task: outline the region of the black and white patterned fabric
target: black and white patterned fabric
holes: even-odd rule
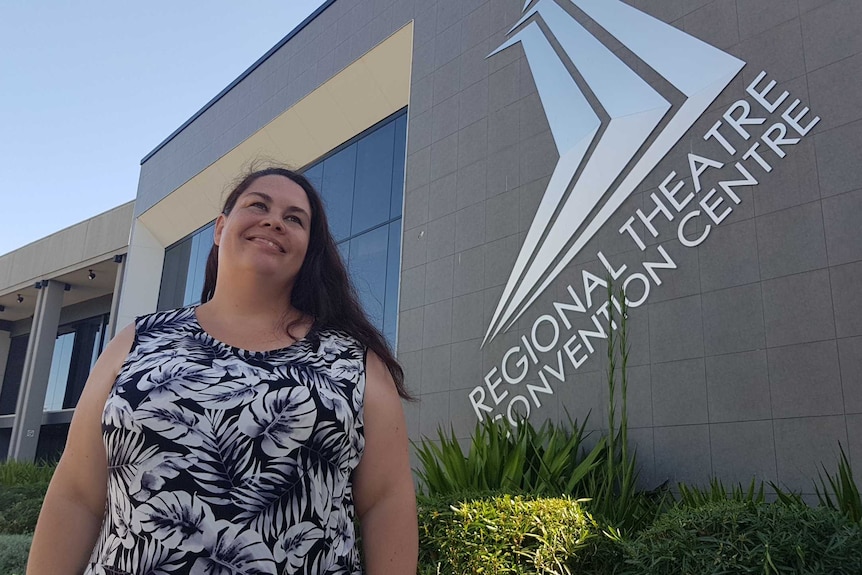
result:
[[[354,523],[351,476],[364,451],[363,406],[366,348],[342,332],[315,331],[286,348],[263,353],[243,350],[215,340],[199,326],[193,307],[147,315],[136,320],[136,338],[106,403],[101,424],[108,458],[108,494],[104,523],[85,574],[176,575],[353,574],[361,572]]]

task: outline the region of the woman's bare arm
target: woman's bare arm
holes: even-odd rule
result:
[[[354,497],[361,528],[367,575],[414,575],[417,569],[418,535],[415,491],[409,462],[407,434],[401,401],[385,364],[374,353],[368,352],[364,409],[365,451],[355,474]]]
[[[129,352],[134,338],[134,326],[130,325],[119,333],[106,347],[93,368],[78,403],[70,426],[66,447],[49,486],[38,520],[30,552],[27,568],[27,575],[76,575],[83,571],[99,533],[104,514],[107,485],[107,463],[101,430],[101,418],[105,403],[121,366]]]

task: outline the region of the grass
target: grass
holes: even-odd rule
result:
[[[0,486],[10,487],[15,486],[39,484],[45,484],[49,483],[56,467],[56,465],[41,463],[31,463],[8,460],[10,461],[0,462]]]
[[[5,575],[24,575],[32,539],[32,535],[0,535],[0,574]]]

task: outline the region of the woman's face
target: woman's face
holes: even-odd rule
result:
[[[219,269],[233,269],[267,276],[278,282],[291,286],[303,263],[309,242],[311,219],[311,208],[305,191],[297,184],[288,178],[277,175],[267,175],[257,179],[241,194],[229,216],[220,215],[216,221],[214,241],[219,247]]]

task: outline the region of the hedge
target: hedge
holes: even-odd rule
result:
[[[5,575],[24,575],[32,537],[31,535],[0,535],[0,574]]]
[[[444,575],[483,574],[561,573],[567,568],[584,567],[593,563],[600,551],[598,526],[576,500],[565,498],[532,499],[504,494],[463,501],[450,505],[451,500],[420,498],[419,507],[420,551],[420,572]]]
[[[47,484],[37,484],[33,485],[0,486],[0,534],[28,534],[34,531],[41,507],[47,488]]]
[[[813,508],[798,504],[761,504],[750,502],[724,501],[707,503],[695,508],[682,506],[672,509],[657,519],[654,524],[637,535],[633,540],[622,543],[626,554],[626,573],[662,575],[716,575],[721,573],[796,574],[862,574],[862,527],[837,511],[823,507]]]

